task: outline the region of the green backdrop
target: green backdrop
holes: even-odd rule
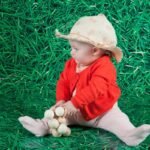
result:
[[[78,126],[72,126],[72,134],[70,137],[56,138],[48,136],[39,139],[24,129],[16,118],[23,115],[28,115],[35,118],[42,118],[44,111],[55,103],[56,82],[60,73],[63,69],[65,61],[70,58],[70,47],[68,41],[61,39],[57,39],[54,34],[54,31],[57,27],[62,32],[67,34],[73,25],[81,16],[96,15],[100,13],[104,13],[112,23],[116,31],[118,39],[118,46],[123,49],[124,56],[122,62],[118,64],[112,59],[117,69],[117,82],[122,92],[119,102],[120,107],[129,117],[132,122],[136,127],[145,123],[150,124],[150,118],[149,116],[150,112],[150,61],[149,47],[150,39],[150,11],[149,13],[150,3],[148,0],[100,0],[73,0],[20,0],[16,1],[10,0],[1,0],[0,3],[0,149],[16,149],[55,149],[59,150],[78,149],[90,150],[91,149],[97,150],[104,149],[117,149],[121,150],[130,149],[141,149],[145,150],[150,148],[150,136],[137,147],[128,147],[114,135],[101,129],[95,129]]]

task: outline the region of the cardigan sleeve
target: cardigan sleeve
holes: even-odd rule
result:
[[[108,62],[101,66],[97,67],[92,73],[92,75],[91,80],[90,80],[88,85],[82,89],[77,92],[75,96],[71,99],[72,102],[75,107],[81,109],[85,106],[94,101],[100,96],[105,96],[107,93],[108,87],[109,89],[109,84],[116,82],[116,71],[115,66],[111,63],[113,62]]]
[[[69,83],[68,76],[70,64],[70,60],[71,59],[67,60],[64,66],[64,68],[62,72],[60,73],[59,78],[57,81],[56,86],[56,102],[61,101],[59,100],[64,100],[66,101],[72,98],[71,97],[71,96],[69,88]]]

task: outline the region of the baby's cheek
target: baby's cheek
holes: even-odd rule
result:
[[[82,59],[82,55],[78,54],[77,54],[75,58],[77,60],[81,60]]]
[[[84,62],[88,60],[87,59],[85,56],[79,55],[80,56],[76,56],[76,60],[80,63],[82,64],[86,63]]]

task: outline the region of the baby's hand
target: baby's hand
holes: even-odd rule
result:
[[[54,105],[50,108],[50,109],[54,111],[56,108],[56,107],[60,106],[65,103],[65,100],[61,100],[59,101]]]
[[[63,104],[60,104],[62,105],[60,106],[65,108],[65,112],[64,117],[72,116],[76,114],[79,110],[80,109],[75,108],[71,101],[68,101]]]

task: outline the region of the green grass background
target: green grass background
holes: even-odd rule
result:
[[[70,137],[56,138],[49,136],[38,138],[27,131],[18,122],[17,117],[24,115],[28,115],[35,118],[42,118],[44,111],[55,103],[56,82],[60,73],[63,69],[65,61],[71,57],[69,52],[70,48],[68,41],[61,39],[57,39],[54,34],[55,28],[59,28],[61,32],[68,34],[73,25],[81,16],[96,15],[100,13],[104,13],[112,23],[116,31],[118,39],[118,45],[123,49],[124,57],[120,64],[117,64],[113,58],[113,62],[117,69],[117,82],[123,92],[119,100],[119,106],[129,117],[132,122],[136,127],[145,123],[150,124],[150,76],[149,48],[150,38],[150,11],[149,13],[150,4],[149,0],[94,0],[47,0],[1,0],[0,3],[0,150],[6,149],[10,150],[25,149],[49,149],[66,150],[70,149],[77,150],[99,150],[103,149],[112,150],[128,150],[132,149],[139,150],[148,150],[150,147],[150,136],[137,147],[131,147],[127,146],[114,135],[101,129],[95,129],[79,126],[72,126],[72,134]]]

